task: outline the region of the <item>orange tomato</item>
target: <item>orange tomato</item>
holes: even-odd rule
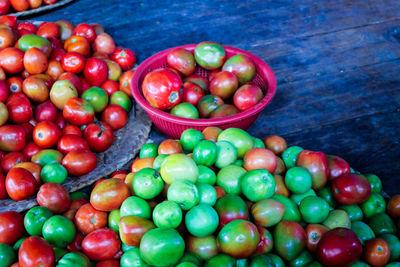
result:
[[[265,138],[264,139],[264,143],[266,148],[267,148],[276,154],[279,155],[287,148],[287,144],[285,139],[279,136],[269,136]]]
[[[11,5],[15,10],[19,12],[27,10],[30,6],[28,0],[9,0],[9,1]]]
[[[182,147],[179,141],[177,140],[170,139],[166,139],[159,145],[158,149],[158,153],[159,155],[164,154],[169,154],[167,155],[182,153],[183,151]]]
[[[15,42],[15,36],[13,31],[9,27],[5,26],[5,27],[0,28],[0,49],[5,49],[3,48],[11,47]]]
[[[41,170],[42,168],[40,164],[35,163],[31,162],[22,162],[17,164],[13,167],[19,168],[23,168],[29,171],[34,177],[39,185],[41,184],[41,176],[40,178]]]
[[[137,158],[136,161],[135,159],[131,165],[131,172],[135,173],[144,168],[153,168],[153,163],[155,158],[154,157],[151,157],[147,158],[141,158],[143,159]]]
[[[46,55],[39,49],[35,47],[33,47],[28,49],[25,53],[24,57],[24,61],[23,61],[26,72],[27,71],[31,74],[38,74],[46,71],[48,66],[48,60]]]
[[[89,203],[87,203],[80,207],[77,211],[75,215],[75,224],[78,230],[85,234],[86,235],[95,230],[101,228],[106,227],[108,222],[108,216],[107,212],[97,210]]]
[[[283,161],[280,157],[276,156],[277,162],[277,166],[275,171],[274,174],[280,174],[280,175],[285,173],[286,171],[286,167]]]
[[[64,49],[68,52],[75,52],[79,53],[84,56],[88,56],[90,53],[90,46],[89,41],[85,38],[86,37],[73,35],[66,40],[64,44]]]
[[[318,244],[323,234],[324,235],[330,229],[325,226],[320,224],[309,224],[305,229],[306,232],[307,242],[306,244],[309,251],[314,252],[315,252]]]
[[[384,239],[380,238],[375,238],[367,242],[364,248],[364,258],[366,262],[367,263],[373,267],[378,267],[385,266],[388,261],[389,261],[390,257],[390,248],[388,244]]]
[[[283,195],[284,196],[289,197],[290,194],[288,189],[285,184],[284,179],[281,175],[275,174],[273,175],[276,185],[275,190],[275,194]]]
[[[131,82],[134,72],[134,70],[129,70],[120,76],[119,82],[119,86],[120,90],[124,92],[130,96],[131,98],[132,96],[132,89]]]
[[[387,212],[393,219],[397,219],[400,218],[400,194],[396,194],[398,195],[394,195],[389,201],[387,205]]]
[[[257,169],[265,169],[272,174],[275,172],[277,165],[277,160],[275,154],[270,150],[262,148],[254,148],[248,151],[247,151],[243,159],[244,164],[243,165],[243,166],[247,171]]]
[[[223,130],[217,127],[206,127],[202,132],[203,135],[206,140],[210,140],[216,142],[219,135],[222,131]]]

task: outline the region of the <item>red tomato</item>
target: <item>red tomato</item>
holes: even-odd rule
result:
[[[342,204],[347,205],[359,204],[367,200],[370,195],[371,191],[371,186],[369,182],[365,177],[359,175],[348,173],[350,174],[344,174],[340,176],[332,181],[332,193],[335,198],[338,202]]]
[[[96,33],[92,26],[86,23],[82,23],[80,24],[79,24],[74,28],[73,35],[85,37],[90,43],[94,41],[96,37]]]
[[[0,126],[0,148],[1,150],[9,152],[14,151],[19,151],[23,149],[25,145],[25,135],[26,135],[23,127],[18,125],[2,125],[4,126]]]
[[[58,61],[53,59],[49,61],[48,66],[46,73],[48,75],[54,80],[57,80],[62,73],[64,73],[64,70],[61,63]]]
[[[7,78],[7,80],[6,81],[8,86],[11,93],[15,93],[22,92],[22,88],[23,80],[22,78],[18,76],[14,76],[14,77]]]
[[[30,31],[33,35],[34,34],[37,32],[37,26],[31,22],[27,21],[23,21],[19,23],[17,27],[18,31],[22,30],[23,29]]]
[[[320,152],[315,152],[307,150],[302,150],[298,156],[296,163],[297,166],[303,167],[307,169],[310,173],[312,177],[312,188],[318,190],[323,188],[326,184],[328,180],[328,164],[327,159],[324,153]]]
[[[247,151],[244,157],[243,162],[244,160],[244,164],[243,166],[247,171],[257,169],[265,169],[272,174],[276,170],[277,164],[277,160],[275,154],[271,151],[267,149],[261,148],[254,148],[248,151]]]
[[[236,91],[233,97],[234,105],[241,111],[247,110],[248,109],[260,102],[264,96],[262,90],[257,86],[250,84],[244,84]]]
[[[64,118],[62,113],[58,113],[56,123],[60,129],[63,129],[65,126],[67,122],[66,122],[65,118]]]
[[[7,107],[9,112],[9,118],[12,122],[17,123],[22,123],[27,122],[33,117],[33,113],[31,104],[28,98],[22,93],[14,93],[8,97],[6,104]]]
[[[96,52],[107,54],[107,55],[112,53],[115,49],[115,45],[114,41],[111,36],[106,33],[101,33],[96,36],[96,37],[93,44],[93,50]]]
[[[12,245],[19,239],[21,238],[25,231],[24,224],[24,216],[17,212],[13,211],[6,211],[8,212],[1,213],[0,216],[0,243],[2,243]]]
[[[22,200],[27,198],[35,194],[38,184],[36,180],[32,174],[27,170],[23,168],[16,167],[11,169],[7,174],[6,179],[6,189],[9,196],[14,200]]]
[[[64,154],[66,154],[71,151],[77,151],[88,150],[90,149],[88,144],[85,139],[80,136],[73,134],[67,134],[62,136],[58,142],[57,149]]]
[[[104,60],[97,58],[91,58],[87,59],[86,64],[84,70],[84,76],[87,81],[91,84],[95,86],[99,86],[104,82],[107,80],[108,74],[108,68],[106,63]]]
[[[60,34],[60,30],[57,24],[53,22],[44,22],[40,24],[36,33],[36,35],[38,35],[48,39],[49,38],[53,37],[54,38],[58,38]]]
[[[66,53],[62,60],[62,66],[65,71],[74,73],[78,73],[82,72],[85,66],[85,58],[80,54],[76,52],[70,52]]]
[[[21,152],[11,152],[6,155],[5,155],[1,161],[1,166],[4,171],[5,172],[7,173],[12,167],[19,163],[28,161],[27,157]]]
[[[54,60],[61,63],[62,59],[66,53],[67,52],[63,49],[53,49],[50,57],[50,60]]]
[[[0,24],[4,24],[14,29],[18,28],[17,27],[17,17],[15,16],[4,15],[0,17]]]
[[[165,139],[167,140],[162,141],[159,146],[158,149],[158,154],[169,154],[167,155],[174,154],[183,153],[183,149],[179,141],[177,140],[169,139]]]
[[[67,246],[67,250],[71,252],[78,251],[82,250],[82,246],[81,245],[84,238],[85,237],[81,232],[77,231],[73,241]]]
[[[397,219],[400,218],[400,194],[398,194],[391,197],[387,204],[387,212],[393,219]]]
[[[25,70],[29,72],[29,74],[38,74],[46,71],[48,66],[48,61],[47,57],[39,48],[33,47],[27,50],[24,55],[23,61]]]
[[[87,80],[82,76],[78,77],[80,78],[81,86],[82,87],[80,92],[79,93],[81,94],[89,88],[91,87],[91,86]]]
[[[120,261],[118,260],[113,259],[111,260],[106,260],[98,262],[95,266],[96,267],[120,267]]]
[[[107,212],[100,211],[93,208],[93,206],[89,203],[86,204],[80,207],[75,215],[75,224],[78,230],[87,235],[95,230],[106,227],[108,223],[108,216]]]
[[[21,123],[20,126],[22,126],[25,132],[25,138],[26,142],[28,142],[32,140],[32,135],[34,127],[35,124],[36,126],[36,121],[34,121],[33,119],[28,122],[24,123]]]
[[[28,160],[31,160],[31,157],[36,154],[36,153],[40,151],[40,149],[34,142],[31,142],[27,143],[22,152],[24,153]]]
[[[0,200],[3,200],[8,198],[8,194],[7,194],[5,182],[5,177],[1,170],[0,173]],[[1,234],[1,229],[0,231],[0,236]],[[0,242],[1,244],[1,240]]]
[[[13,74],[23,71],[24,67],[23,61],[24,57],[24,52],[21,50],[17,48],[13,47],[9,47],[0,51],[0,66],[3,68],[5,72]]]
[[[132,87],[131,83],[133,75],[135,71],[133,70],[128,70],[120,76],[119,83],[119,89],[131,97],[132,97]]]
[[[94,153],[90,151],[86,150],[87,151],[72,151],[66,154],[64,158],[63,159],[62,164],[67,170],[70,175],[76,176],[80,176],[88,173],[92,171],[96,167],[97,163],[97,159]]]
[[[9,94],[9,90],[7,84],[4,80],[0,80],[0,102],[1,102],[5,103],[7,99]]]
[[[4,15],[7,14],[10,6],[9,0],[1,0],[0,3],[0,15]]]
[[[63,111],[63,115],[66,120],[71,123],[77,125],[84,125],[90,123],[94,118],[94,110],[90,103],[87,101],[83,99],[73,97],[73,98],[68,99],[64,106]]]
[[[98,121],[88,124],[83,133],[83,135],[92,150],[96,152],[103,152],[109,148],[113,143],[114,139],[114,135],[113,130],[110,125],[109,125],[105,122],[101,122]]]
[[[162,110],[167,110],[178,104],[180,101],[180,96],[179,92],[182,86],[182,81],[180,77],[174,72],[168,69],[158,69],[147,74],[143,81],[142,88],[144,96],[149,103],[154,107],[158,108]]]
[[[44,183],[40,188],[37,194],[37,201],[39,205],[48,208],[51,212],[56,213],[62,213],[66,211],[70,207],[71,203],[69,194],[63,186],[57,183]]]
[[[69,134],[73,135],[82,136],[82,132],[80,128],[81,127],[79,127],[75,125],[70,124],[66,125],[63,129],[63,135],[67,135]]]
[[[323,264],[328,267],[341,266],[349,266],[358,259],[359,259],[362,253],[362,245],[357,236],[352,230],[345,228],[340,228],[340,227],[329,231],[323,235],[318,244],[317,249],[317,255],[319,262]]]
[[[55,264],[55,255],[53,249],[46,241],[39,237],[31,236],[24,240],[21,245],[18,252],[19,267],[30,267],[34,266],[47,267],[53,267]]]
[[[183,84],[182,97],[183,102],[187,102],[192,104],[196,107],[201,98],[205,96],[205,92],[204,91],[201,87],[196,84],[192,82],[186,82]]]
[[[126,198],[130,196],[129,188],[122,179],[110,178],[111,179],[106,179],[96,184],[91,193],[90,202],[95,209],[103,211],[111,211],[120,207],[122,203]]]
[[[111,55],[111,59],[116,62],[118,63],[121,68],[121,69],[125,71],[130,69],[134,66],[136,59],[136,57],[133,51],[129,49],[122,49],[118,48],[114,50],[114,51]]]
[[[111,80],[106,80],[100,87],[106,91],[109,97],[114,93],[114,92],[119,91],[119,87],[118,82]]]
[[[78,92],[78,94],[81,94],[82,92],[82,84],[81,80],[76,74],[69,72],[64,72],[66,73],[61,74],[58,80],[67,80],[71,82],[74,86]]]
[[[29,4],[28,0],[9,0],[11,5],[16,11],[21,12],[27,10],[29,8]]]
[[[43,121],[38,123],[34,129],[33,134],[33,139],[36,144],[41,148],[50,148],[56,145],[62,134],[61,129],[54,122],[48,121]]]
[[[35,113],[35,118],[37,122],[46,121],[56,122],[58,114],[58,111],[54,104],[49,100],[48,100],[36,106]]]
[[[83,251],[90,259],[98,261],[103,260],[111,259],[120,249],[121,244],[118,238],[118,234],[114,231],[110,229],[106,228],[102,228],[94,231],[87,235],[82,242]]]
[[[329,180],[333,181],[332,180],[337,178],[343,174],[346,174],[351,172],[350,167],[348,163],[343,159],[337,156],[329,156],[328,154],[327,158],[328,162],[329,176]]]
[[[123,128],[126,124],[128,120],[128,116],[126,111],[120,105],[112,104],[106,107],[103,112],[101,118],[101,120],[105,122],[110,125],[113,130],[117,130]]]
[[[366,243],[364,250],[364,258],[366,263],[373,267],[382,267],[386,265],[389,261],[390,259],[390,248],[388,244],[384,239],[380,238],[374,238]]]

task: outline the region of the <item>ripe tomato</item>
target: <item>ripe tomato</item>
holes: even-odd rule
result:
[[[24,67],[23,61],[24,57],[24,52],[21,50],[17,48],[13,47],[9,47],[0,51],[0,66],[3,68],[5,72],[13,74],[23,71]]]
[[[103,82],[107,80],[108,74],[108,68],[106,63],[104,60],[97,58],[91,58],[87,59],[86,64],[84,70],[84,76],[87,81],[91,84],[95,86],[100,86]]]
[[[367,200],[371,193],[371,186],[369,182],[365,177],[358,175],[349,173],[351,174],[344,174],[340,176],[332,181],[332,193],[336,200],[342,204],[348,205],[359,204]]]
[[[27,170],[23,168],[12,168],[7,174],[5,183],[7,192],[10,197],[14,200],[22,200],[27,198],[35,194],[38,184],[36,180],[32,174]]]
[[[390,248],[388,244],[384,239],[380,238],[374,238],[366,243],[364,250],[364,258],[366,262],[367,263],[371,266],[376,267],[380,267],[384,266],[389,262],[390,258]]]
[[[105,90],[107,94],[109,97],[115,92],[119,91],[119,86],[118,82],[117,82],[113,80],[106,80],[100,87]]]
[[[205,96],[205,92],[204,91],[201,87],[196,84],[192,82],[185,82],[183,85],[182,96],[182,101],[190,103],[196,107],[201,98]]]
[[[84,151],[80,150],[82,151],[74,151],[68,152],[65,156],[62,161],[62,165],[67,169],[69,175],[78,176],[84,175],[92,171],[96,167],[97,163],[97,159],[94,153],[90,151],[86,150]]]
[[[6,81],[8,86],[11,93],[15,93],[22,92],[22,88],[23,80],[22,78],[18,76],[14,76],[14,77],[7,78],[7,80]]]
[[[31,22],[27,21],[23,21],[18,24],[17,29],[19,31],[23,29],[30,31],[33,35],[34,34],[37,32],[37,26]]]
[[[296,163],[297,166],[306,168],[310,173],[312,177],[312,188],[318,190],[323,188],[326,184],[328,180],[328,164],[327,159],[325,154],[321,152],[316,152],[304,150],[300,152],[297,158]]]
[[[393,219],[397,219],[400,218],[400,195],[398,194],[396,195],[395,195],[388,201],[387,208],[387,212]]]
[[[105,122],[99,122],[98,121],[88,124],[83,133],[83,135],[92,150],[96,152],[103,152],[109,148],[113,143],[114,139],[114,135],[113,130],[110,125],[109,125]]]
[[[60,129],[63,129],[67,123],[64,117],[63,117],[62,113],[58,113],[56,123]]]
[[[28,98],[22,93],[14,93],[8,97],[6,104],[7,107],[9,112],[9,118],[12,122],[17,123],[22,123],[27,122],[33,117],[33,113],[31,104]]]
[[[93,206],[89,203],[87,203],[79,208],[75,215],[75,224],[78,230],[85,234],[86,235],[95,230],[106,227],[108,223],[108,216],[107,212],[99,211],[93,208]]]
[[[122,49],[118,48],[114,50],[114,51],[111,55],[111,59],[119,64],[120,67],[125,71],[130,69],[134,66],[136,59],[136,57],[133,51],[129,49]]]
[[[96,37],[96,33],[92,26],[86,23],[83,23],[79,24],[74,28],[73,35],[85,37],[91,44],[95,39]]]
[[[6,173],[13,167],[17,164],[22,162],[26,162],[27,161],[27,157],[21,152],[11,152],[7,154],[6,154],[1,161],[1,166],[5,173]]]
[[[71,51],[77,52],[84,56],[88,56],[90,53],[90,44],[88,40],[85,37],[73,35],[67,39],[64,44],[64,49],[68,52],[73,52]]]
[[[54,80],[57,80],[62,73],[64,73],[64,70],[60,62],[56,60],[52,59],[50,61],[49,59],[48,67],[46,73],[48,75]]]
[[[42,168],[39,164],[31,162],[19,162],[21,163],[17,163],[14,167],[23,168],[27,170],[33,175],[36,180],[39,186],[40,183],[41,185],[41,172]]]
[[[266,148],[272,151],[274,154],[279,155],[283,153],[287,148],[287,144],[285,139],[279,136],[267,136],[263,141]]]
[[[0,80],[0,102],[1,102],[5,103],[7,99],[9,94],[9,90],[7,84],[4,80]]]
[[[25,134],[25,138],[26,142],[28,142],[32,140],[32,135],[34,127],[36,124],[36,120],[35,122],[32,118],[29,122],[19,124],[24,128]]]
[[[37,122],[48,121],[52,122],[56,122],[58,114],[58,111],[54,104],[49,100],[37,105],[35,111],[35,118]]]
[[[36,35],[38,35],[48,39],[51,38],[58,38],[60,34],[60,30],[57,24],[53,22],[44,22],[40,24],[36,33]]]
[[[37,194],[37,201],[39,205],[48,208],[51,212],[56,213],[61,213],[66,211],[70,207],[71,203],[69,194],[63,186],[57,183],[44,183],[40,188]]]
[[[47,57],[39,48],[33,47],[27,50],[24,55],[23,61],[25,70],[26,70],[31,74],[38,74],[46,71],[48,66],[48,61]]]
[[[111,259],[113,260],[106,260],[98,262],[95,266],[96,267],[120,267],[120,261],[115,259]]]
[[[18,252],[19,267],[30,267],[34,266],[49,267],[53,267],[55,262],[55,255],[53,249],[46,241],[39,237],[31,236],[24,240],[21,245]]]
[[[236,107],[241,111],[247,110],[248,109],[260,102],[264,96],[263,92],[262,91],[258,86],[250,84],[244,84],[236,91],[233,97],[233,100]]]
[[[272,174],[276,170],[277,164],[277,160],[275,154],[271,151],[267,149],[261,148],[253,148],[246,152],[246,153],[243,160],[244,161],[244,165],[243,166],[247,171],[257,169],[264,169],[268,170],[268,172]]]
[[[54,122],[48,121],[43,121],[38,123],[34,129],[33,134],[33,139],[36,144],[41,148],[50,148],[56,145],[62,134],[61,129]]]
[[[81,245],[83,240],[85,236],[80,232],[77,231],[73,241],[67,246],[68,251],[72,252],[77,251],[83,250]]]
[[[40,149],[34,142],[30,142],[28,143],[27,143],[22,152],[24,153],[28,160],[31,160],[32,156],[39,152],[40,150]]]
[[[83,239],[82,243],[82,247],[83,251],[90,259],[98,261],[103,260],[111,259],[120,249],[121,244],[118,238],[118,234],[115,231],[108,228],[102,228],[94,231],[90,233]]]
[[[64,154],[66,154],[71,151],[77,151],[88,150],[90,149],[88,144],[85,139],[78,135],[74,134],[66,134],[62,136],[58,142],[57,149]]]
[[[28,0],[9,0],[11,5],[16,11],[21,12],[27,10],[29,8],[29,4]]]
[[[129,187],[121,179],[111,178],[110,179],[106,179],[95,185],[91,193],[90,202],[95,209],[103,211],[111,211],[119,208],[124,200],[130,196]]]
[[[126,124],[128,120],[128,116],[126,111],[120,106],[115,104],[111,104],[106,107],[102,114],[101,119],[103,121],[110,125],[113,130],[117,130],[123,128]]]
[[[62,60],[62,66],[65,71],[74,73],[78,73],[82,72],[85,66],[85,57],[80,54],[76,52],[69,52],[65,54]]]
[[[34,76],[28,76],[23,82],[23,91],[25,94],[27,96],[34,102],[42,103],[43,102],[49,99],[49,89],[46,83],[46,81],[41,78]]]
[[[0,200],[3,200],[8,198],[8,195],[6,190],[5,181],[5,177],[2,171],[0,171]],[[1,236],[1,231],[0,234]],[[1,240],[0,242],[1,244]]]
[[[0,49],[5,49],[3,48],[11,47],[15,42],[16,37],[12,29],[8,27],[4,27],[0,28]],[[4,17],[3,15],[2,17]],[[3,24],[2,22],[1,24]]]
[[[328,154],[327,158],[328,162],[329,174],[329,180],[332,180],[337,178],[343,174],[350,173],[350,167],[348,163],[343,159],[339,157],[335,156],[329,156]]]
[[[62,59],[66,53],[67,52],[63,49],[53,49],[50,57],[50,60],[54,60],[61,63]]]
[[[17,212],[13,211],[6,211],[8,212],[1,213],[0,216],[0,243],[2,243],[12,245],[19,239],[21,238],[25,231],[24,224],[24,216]]]
[[[131,83],[134,72],[134,70],[128,70],[120,76],[119,83],[119,89],[131,97],[132,97],[132,87]]]
[[[71,123],[77,125],[83,125],[87,124],[93,120],[94,118],[94,110],[90,103],[86,100],[74,97],[68,99],[64,106],[63,111],[63,115],[66,120]]]
[[[163,141],[162,141],[159,146],[158,149],[158,153],[159,155],[164,154],[169,154],[167,155],[182,153],[183,151],[183,149],[179,141],[171,139],[167,139]]]
[[[67,124],[69,125],[65,125],[65,128],[64,126],[62,133],[63,131],[63,135],[67,135],[69,134],[73,135],[82,136],[82,132],[80,128],[81,127],[75,126],[77,125]]]
[[[107,55],[112,53],[115,49],[115,45],[114,41],[111,36],[106,33],[101,33],[96,36],[96,37],[93,44],[93,50],[96,52],[107,54]]]
[[[25,135],[26,135],[23,127],[18,125],[2,125],[4,126],[0,126],[0,148],[1,150],[9,152],[14,151],[19,151],[23,149],[25,145]]]
[[[4,15],[7,14],[10,6],[9,0],[1,0],[0,3],[0,15]]]
[[[12,28],[12,29],[16,29],[17,27],[17,17],[15,16],[4,15],[0,17],[0,24],[4,24]]]

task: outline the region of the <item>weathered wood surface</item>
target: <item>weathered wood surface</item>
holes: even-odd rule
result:
[[[99,23],[123,46],[132,48],[138,56],[139,63],[156,52],[173,46],[207,40],[213,40],[250,51],[268,63],[275,72],[278,83],[278,91],[273,101],[263,112],[254,126],[249,129],[251,133],[260,137],[271,134],[279,134],[287,138],[288,143],[341,156],[348,160],[354,168],[362,172],[374,172],[383,179],[385,191],[393,194],[400,191],[397,181],[400,176],[400,0],[350,0],[324,1],[302,0],[260,1],[212,1],[208,0],[168,1],[156,1],[78,0],[72,4],[35,18],[37,20],[50,20],[68,19],[75,23],[86,21]],[[151,138],[160,141],[164,136],[154,129]]]

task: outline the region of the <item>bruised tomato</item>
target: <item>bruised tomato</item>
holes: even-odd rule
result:
[[[24,67],[23,61],[24,57],[24,52],[21,50],[17,48],[13,47],[9,47],[0,51],[0,65],[4,70],[6,72],[12,74],[18,73],[22,71],[23,71]]]
[[[38,185],[36,180],[32,174],[27,170],[23,168],[12,168],[7,174],[5,183],[7,192],[10,197],[14,200],[22,200],[27,198],[35,194]]]
[[[70,197],[68,192],[61,184],[55,183],[49,182],[51,183],[46,183],[41,186],[37,194],[37,201],[39,205],[48,208],[51,212],[56,213],[62,213],[66,211],[70,207],[71,203]]]
[[[122,49],[119,48],[115,49],[110,58],[114,61],[117,62],[121,69],[125,71],[131,69],[134,65],[136,61],[136,57],[133,51],[129,49]]]
[[[101,122],[95,121],[97,122],[90,123],[85,129],[83,133],[83,135],[92,150],[96,152],[103,152],[109,148],[113,143],[114,139],[114,135],[113,130],[110,125],[109,125],[105,122]]]
[[[86,150],[81,150],[79,151],[71,151],[66,154],[62,161],[62,165],[65,167],[68,172],[68,174],[75,176],[79,176],[84,175],[92,171],[97,165],[97,159],[94,153],[90,151]]]

